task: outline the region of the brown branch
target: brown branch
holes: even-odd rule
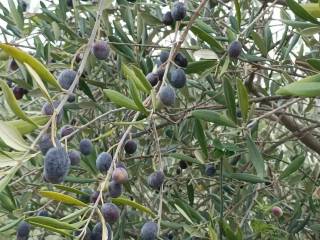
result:
[[[274,115],[278,117],[280,121],[278,122],[281,124],[291,132],[294,134],[300,132],[303,127],[301,124],[297,123],[293,117],[291,117],[284,115],[284,111],[280,112],[278,112],[274,114]],[[313,136],[312,131],[300,136],[299,140],[306,146],[320,155],[320,142],[317,138]],[[247,83],[248,90],[254,94],[258,97],[265,97],[265,96],[258,92],[254,85],[253,80],[254,76],[250,76],[251,82],[250,80],[248,85]],[[272,103],[266,103],[266,105],[270,105],[273,109],[274,107]],[[254,74],[253,72],[252,75]]]
[[[263,152],[266,154],[270,153],[279,146],[283,144],[291,139],[295,137],[299,139],[306,136],[311,131],[316,128],[320,126],[320,124],[315,124],[311,126],[301,129],[300,131],[294,132],[290,135],[286,137],[285,137],[276,143],[272,145]]]
[[[312,132],[306,132],[308,133],[302,132],[299,134],[304,134],[298,139],[308,147],[316,152],[320,155],[320,143],[317,138],[315,138],[312,134]],[[298,133],[303,129],[302,125],[299,124],[291,117],[286,116],[282,114],[278,114],[278,116],[280,119],[280,123],[282,123],[287,129],[293,133]]]

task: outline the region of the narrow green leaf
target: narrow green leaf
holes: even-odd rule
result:
[[[301,6],[294,0],[287,0],[287,4],[290,9],[298,16],[303,19],[309,21],[313,23],[319,23],[316,18],[315,18],[311,15]]]
[[[181,207],[176,204],[173,205],[176,207],[176,208],[184,218],[188,221],[193,225],[194,224],[191,219],[188,215]]]
[[[123,27],[120,22],[121,21],[113,21],[114,28],[116,33],[121,39],[124,42],[128,43],[132,43],[130,39],[128,37],[126,32],[124,32]]]
[[[299,30],[299,33],[304,36],[312,36],[319,33],[320,31],[320,27],[318,26],[314,27],[311,27]]]
[[[13,151],[9,152],[0,150],[0,168],[9,167],[9,166],[12,167],[16,166],[20,163],[18,162],[25,162],[34,157],[38,154],[27,154],[24,152],[15,152]]]
[[[285,24],[289,26],[291,26],[297,28],[303,28],[316,27],[317,25],[315,24],[303,21],[299,21],[285,20],[282,19],[281,21]]]
[[[139,111],[141,110],[137,107],[137,106],[134,101],[122,94],[116,91],[108,89],[107,89],[105,90],[104,91],[105,95],[114,103],[120,106],[125,107],[132,110]]]
[[[320,80],[320,74],[316,74],[314,75],[308,76],[298,81],[290,83],[290,84],[283,87],[277,90],[276,94],[282,95],[303,96],[309,97],[316,96],[319,94]],[[285,77],[285,79],[289,79],[287,78]],[[303,84],[305,85],[300,85]]]
[[[222,66],[219,74],[219,78],[221,78],[221,77],[228,69],[230,61],[230,57],[227,55]]]
[[[96,100],[90,88],[86,82],[87,81],[85,81],[82,79],[80,79],[79,82],[79,89],[85,93],[93,102],[96,102]]]
[[[0,86],[4,94],[5,99],[13,113],[15,113],[16,116],[32,124],[37,127],[36,123],[33,122],[21,109],[12,91],[9,87],[4,81],[0,81]]]
[[[141,112],[145,112],[143,113],[147,114],[147,111],[143,104],[137,88],[135,84],[131,81],[129,81],[129,87],[131,95],[132,98],[134,102]]]
[[[4,232],[13,228],[21,221],[21,218],[14,220],[5,225],[1,227],[0,228],[0,232]]]
[[[82,183],[80,184],[89,183],[93,183],[98,181],[97,179],[89,178],[85,178],[70,176],[66,176],[65,181],[65,182],[76,183]]]
[[[266,46],[267,51],[271,50],[273,47],[273,36],[270,25],[271,24],[267,23],[264,28],[263,35],[264,42]],[[281,41],[280,44],[279,46],[281,46]],[[285,30],[284,33],[285,35]]]
[[[79,209],[64,217],[60,219],[61,221],[66,222],[71,222],[75,220],[78,220],[81,215],[85,214],[86,210],[87,211],[91,209],[89,207],[85,207],[80,209]]]
[[[223,175],[226,177],[240,181],[242,181],[256,184],[257,183],[261,183],[268,182],[268,180],[263,178],[257,177],[256,175],[245,173],[224,173]]]
[[[320,72],[319,74],[315,74],[315,75],[308,76],[302,79],[295,83],[309,83],[313,82],[316,83],[320,83]]]
[[[17,7],[15,5],[14,1],[10,0],[8,2],[10,10],[11,16],[12,16],[15,23],[21,32],[23,32],[24,22],[23,16],[22,12],[19,12]]]
[[[302,221],[301,222],[299,221],[297,225],[290,231],[290,233],[295,234],[296,234],[302,230],[304,229],[304,228],[308,223],[311,217],[311,216],[310,212],[307,217]]]
[[[297,171],[304,162],[305,158],[305,156],[303,155],[299,155],[291,162],[281,174],[279,178],[280,179],[281,179],[285,178],[289,176],[293,173]]]
[[[280,95],[291,96],[310,97],[315,97],[320,96],[320,82],[302,82],[298,81],[281,88],[276,91],[276,94]]]
[[[72,205],[77,206],[86,207],[87,205],[81,201],[72,197],[61,193],[50,191],[39,191],[39,194],[44,197],[61,202]]]
[[[192,32],[198,37],[205,42],[208,43],[212,50],[217,53],[222,53],[225,51],[221,44],[212,36],[203,30],[196,26],[192,26],[191,29]]]
[[[310,58],[312,59],[307,59],[307,63],[309,64],[314,68],[319,71],[320,71],[320,59]]]
[[[6,122],[9,126],[16,128],[18,132],[22,135],[24,135],[30,133],[34,130],[38,128],[38,127],[47,123],[50,117],[48,116],[43,115],[41,116],[33,116],[29,118],[38,125],[36,127],[34,124],[30,124],[30,123],[23,120],[14,120]]]
[[[132,201],[126,198],[113,198],[112,201],[114,204],[119,205],[126,205],[131,206],[131,207],[136,209],[142,212],[144,212],[154,217],[157,215],[154,213],[148,208],[134,201]]]
[[[142,71],[142,70],[137,67],[133,65],[132,64],[131,68],[134,72],[136,76],[140,81],[141,83],[144,87],[144,88],[148,90],[147,94],[148,92],[149,94],[152,89],[153,89],[150,83],[146,78],[146,77]]]
[[[137,17],[137,21],[136,19],[137,25],[137,31],[136,29],[137,35],[136,33],[137,38],[137,42],[142,42],[144,41],[143,37],[144,38],[146,32],[145,32],[147,23],[148,22],[144,21],[140,13],[138,11]],[[141,64],[140,66],[142,67]]]
[[[183,224],[175,222],[165,221],[166,220],[161,220],[161,226],[167,227],[173,229],[179,229],[183,228]]]
[[[320,233],[320,224],[312,224],[310,227],[311,230],[316,232]]]
[[[121,17],[122,15],[122,20],[126,23],[126,27],[128,30],[131,36],[134,37],[135,35],[135,27],[134,29],[135,22],[132,11],[134,10],[129,6],[121,5],[120,9]]]
[[[207,147],[205,134],[202,126],[200,121],[197,119],[195,119],[194,131],[194,135],[196,139],[197,139],[202,150],[206,157],[208,157],[208,151]]]
[[[5,52],[4,51],[0,51],[0,61],[5,61],[9,59],[9,55]]]
[[[201,162],[194,158],[190,157],[190,156],[179,153],[171,153],[169,156],[174,158],[186,161],[192,163],[198,164],[202,164]]]
[[[12,126],[5,122],[1,121],[0,122],[0,138],[5,144],[14,149],[18,151],[25,151],[29,149],[29,147],[28,145],[17,130]]]
[[[89,195],[88,193],[84,192],[81,191],[75,188],[64,185],[56,184],[54,186],[59,189],[62,190],[73,193],[80,195]]]
[[[236,127],[236,124],[228,118],[222,114],[220,114],[214,111],[210,110],[195,110],[191,113],[193,117],[206,121],[214,123],[221,126]]]
[[[184,224],[183,227],[184,232],[188,233],[189,235],[199,239],[207,239],[207,237],[204,233],[204,232],[200,230],[201,229],[197,227],[192,224],[193,225],[188,225]]]
[[[249,104],[249,98],[248,93],[246,88],[240,79],[237,79],[237,87],[238,99],[241,112],[242,117],[245,122],[248,118]]]
[[[148,11],[142,12],[141,10],[140,14],[146,24],[151,25],[151,26],[154,25],[158,26],[158,25],[162,24],[161,21],[161,20],[147,12]]]
[[[241,12],[240,5],[238,0],[234,0],[234,1],[236,12],[237,21],[238,25],[238,29],[240,29],[241,25]]]
[[[260,51],[262,55],[262,56],[266,57],[268,52],[267,46],[266,43],[262,37],[257,33],[253,31],[251,34],[252,38],[253,38],[254,42]]]
[[[300,4],[300,6],[304,8],[309,14],[316,18],[319,18],[320,16],[320,7],[319,3],[307,3],[303,4]]]
[[[234,235],[235,231],[232,230],[228,223],[223,220],[222,219],[219,223],[221,228],[222,228],[222,232],[225,237],[226,235],[226,239],[235,240],[237,240],[237,238],[235,234]]]
[[[178,198],[174,198],[174,201],[171,201],[170,203],[175,206],[179,206],[180,208],[181,209],[189,216],[192,221],[199,222],[203,222],[201,221],[205,220],[203,216],[201,215],[199,211],[191,207],[185,199],[181,199],[180,197]]]
[[[38,222],[34,222],[30,221],[29,223],[35,226],[43,228],[48,230],[54,232],[58,233],[64,236],[70,237],[72,236],[72,232],[69,230],[60,229],[49,226]]]
[[[198,73],[202,73],[207,70],[211,68],[212,69],[217,63],[217,61],[215,60],[200,60],[202,61],[197,61],[188,63],[188,65],[185,71],[187,73],[185,74]]]
[[[235,123],[237,122],[236,111],[235,94],[232,86],[230,80],[226,78],[223,82],[224,94],[225,99],[228,111],[228,114],[231,120],[232,119]]]
[[[28,222],[32,224],[38,223],[39,224],[48,226],[53,228],[70,230],[74,230],[77,228],[71,224],[69,224],[60,220],[58,220],[53,218],[41,216],[37,216],[35,217],[29,217],[25,219]]]
[[[297,44],[301,36],[300,34],[296,33],[294,33],[293,37],[291,39],[289,44],[288,44],[283,57],[284,59],[288,59],[289,61],[289,54],[293,52],[292,51]]]
[[[135,58],[132,49],[127,45],[121,41],[121,40],[114,36],[108,36],[109,42],[110,45],[112,49],[122,56],[124,57],[131,62],[134,62],[135,60]]]
[[[217,234],[214,229],[210,226],[209,227],[209,233],[208,231],[209,235],[209,240],[218,240],[218,238]]]
[[[44,96],[45,97],[46,97],[49,102],[52,102],[52,100],[49,94],[49,93],[46,88],[41,79],[37,73],[32,67],[31,69],[31,66],[26,63],[25,64],[25,65],[30,74],[33,78],[37,84]]]
[[[247,136],[246,139],[246,143],[248,150],[248,156],[253,165],[256,170],[257,174],[258,177],[263,178],[266,176],[265,171],[264,161],[261,154],[256,145],[252,140],[250,136]]]
[[[20,165],[16,165],[18,166],[13,167],[7,172],[6,176],[1,179],[0,182],[0,193],[2,192],[9,183],[13,177],[14,177],[16,172],[17,172],[20,167]]]
[[[121,69],[126,79],[130,81],[134,82],[134,83],[137,87],[139,89],[147,93],[150,93],[151,89],[150,90],[148,86],[146,87],[143,82],[144,81],[140,81],[140,80],[136,75],[134,71],[128,66],[124,64],[122,64],[121,67]]]
[[[205,32],[210,33],[215,33],[215,30],[208,24],[201,20],[202,19],[197,18],[195,21],[194,25],[196,26]]]
[[[5,209],[10,212],[13,212],[17,207],[15,203],[15,200],[9,196],[5,192],[1,192],[0,195],[0,200],[1,198],[0,204],[1,202],[1,207]],[[8,189],[8,187],[5,188]]]
[[[35,58],[27,53],[13,46],[6,44],[0,44],[0,48],[2,49],[10,55],[16,60],[22,63],[26,63],[32,67],[36,73],[40,76],[43,81],[47,82],[53,86],[57,89],[61,91],[63,91],[57,80],[43,64]]]
[[[187,186],[187,192],[190,206],[193,206],[194,200],[194,188],[192,184],[193,183],[188,183]]]

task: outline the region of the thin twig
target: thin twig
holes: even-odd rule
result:
[[[285,108],[301,100],[301,98],[297,98],[299,99],[294,99],[291,101],[278,107],[252,120],[253,121],[249,123],[247,127],[249,128],[255,124],[255,123],[261,119],[269,116],[283,109],[284,108]]]
[[[104,113],[93,119],[87,123],[79,127],[71,133],[69,135],[65,136],[60,140],[61,142],[65,140],[66,139],[68,139],[79,132],[80,131],[84,129],[96,121],[111,114],[127,109],[125,108],[117,108],[119,109],[114,109]]]
[[[276,0],[273,2],[266,8],[258,14],[258,16],[249,23],[251,24],[247,24],[249,25],[239,34],[239,36],[243,36],[250,28],[251,30],[251,28],[265,13],[266,12],[274,6],[278,1],[279,0]]]
[[[252,199],[251,200],[250,204],[245,213],[244,216],[241,221],[239,226],[241,229],[243,225],[247,219],[253,206],[254,206],[255,200],[256,200],[258,195],[257,187],[258,183],[255,187],[254,185],[254,195]]]

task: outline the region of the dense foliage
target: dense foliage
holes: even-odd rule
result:
[[[64,0],[40,2],[40,10],[33,13],[25,2],[8,0],[8,4],[0,3],[1,32],[0,59],[0,239],[172,239],[320,239],[320,194],[319,165],[320,143],[317,98],[320,94],[320,62],[319,58],[320,4],[316,3],[299,3],[294,0],[281,1],[235,0],[208,0],[179,2],[151,0],[106,0],[94,1]]]

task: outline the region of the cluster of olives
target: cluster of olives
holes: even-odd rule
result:
[[[181,53],[177,53],[174,59],[175,64],[180,68],[176,68],[172,69],[171,70],[169,78],[169,81],[172,86],[165,85],[160,88],[159,93],[159,98],[162,104],[166,106],[170,106],[174,105],[176,99],[176,95],[174,90],[171,86],[173,87],[178,89],[183,88],[186,84],[186,76],[185,71],[182,69],[188,66],[188,62],[185,56]],[[169,57],[169,52],[167,51],[162,51],[160,54],[160,60],[162,64],[170,64],[167,61]]]
[[[186,75],[183,68],[187,67],[188,62],[185,56],[181,53],[177,53],[174,59],[176,66],[181,68],[176,68],[171,70],[169,79],[170,83],[173,87],[178,89],[183,88],[186,84]],[[180,2],[175,2],[173,6],[172,10],[164,14],[163,19],[163,23],[166,25],[172,25],[175,21],[179,21],[183,20],[186,15],[186,8],[184,3]],[[161,65],[156,72],[149,73],[146,77],[152,86],[156,86],[159,82],[163,80],[164,72],[165,72],[164,68],[165,64],[171,64],[167,62],[170,54],[169,51],[162,51],[160,54],[160,59]],[[161,103],[166,106],[171,106],[175,104],[176,94],[174,90],[171,86],[167,85],[163,85],[159,91],[159,98]]]
[[[45,181],[56,184],[63,182],[69,171],[71,165],[79,165],[82,153],[85,157],[93,153],[94,147],[90,139],[85,138],[80,141],[79,146],[79,151],[75,150],[69,150],[67,153],[58,140],[54,145],[50,134],[44,134],[39,143],[39,148],[44,156],[44,167],[43,174]],[[122,195],[123,186],[128,180],[128,174],[125,166],[122,162],[118,162],[112,173],[112,177],[110,182],[108,185],[108,191],[103,197],[107,197],[116,198]],[[111,239],[112,233],[110,225],[118,221],[120,214],[120,210],[114,203],[106,202],[101,207],[101,211],[107,223],[108,234],[108,239]],[[106,152],[101,152],[96,159],[96,168],[103,174],[107,174],[112,164],[112,157],[110,153]],[[148,177],[149,186],[155,189],[159,189],[164,181],[164,175],[162,171],[156,171]],[[102,233],[102,226],[99,221],[94,227],[93,230],[87,229],[86,234],[87,239],[101,239]],[[17,231],[17,235],[27,237],[19,239],[27,239],[31,225],[23,221],[19,226]],[[146,223],[141,230],[142,239],[153,239],[156,235],[156,231],[148,228],[148,223]],[[133,140],[127,140],[124,145],[124,151],[128,154],[134,154],[138,148],[137,143]],[[64,125],[59,132],[59,137],[71,138],[73,136],[70,136],[75,130],[73,126],[69,125]],[[52,105],[45,105],[42,111],[48,115],[53,114],[54,108],[60,103],[57,102]],[[101,192],[95,191],[90,193],[90,197],[89,201],[95,204]],[[48,212],[40,211],[37,216],[48,216]],[[145,236],[155,236],[152,238],[145,238]]]
[[[114,169],[112,173],[112,177],[111,181],[108,186],[108,196],[112,197],[113,198],[119,197],[122,193],[123,189],[122,185],[128,181],[128,174],[125,165],[120,162],[116,164],[116,168]],[[109,170],[111,166],[112,162],[112,155],[106,152],[101,152],[103,153],[100,153],[96,160],[96,166],[99,171],[104,174],[106,174]]]
[[[98,41],[93,44],[91,53],[92,52],[95,57],[99,60],[105,60],[109,57],[110,49],[106,41]],[[60,85],[63,89],[68,90],[71,86],[75,80],[77,73],[77,72],[71,69],[65,69],[59,74],[58,79]],[[7,81],[9,87],[13,87],[13,93],[16,99],[18,100],[22,99],[24,95],[28,94],[28,90],[25,89],[18,86],[13,86],[12,81]],[[16,61],[13,59],[10,63],[9,67],[11,71],[16,71],[19,67]],[[68,96],[68,102],[74,102],[75,100],[75,96],[76,95],[72,94]],[[77,54],[76,59],[79,62],[81,59],[80,54]],[[51,114],[45,114],[48,115],[53,115]]]
[[[186,8],[184,3],[180,2],[175,2],[171,11],[166,12],[163,16],[162,21],[162,23],[169,26],[172,25],[176,21],[180,21],[184,19],[186,15]]]
[[[90,154],[93,150],[92,142],[88,139],[83,139],[80,141],[79,148],[80,152],[76,150],[69,150],[67,153],[58,140],[54,145],[50,134],[44,134],[41,138],[39,144],[39,148],[44,156],[44,179],[49,182],[54,183],[59,183],[63,182],[69,171],[70,165],[80,165],[81,156],[80,153],[86,156]],[[59,74],[58,79],[60,86],[67,91],[71,87],[75,80],[77,72],[71,69],[65,69]],[[110,50],[106,42],[102,41],[97,41],[92,48],[92,52],[98,60],[102,60],[108,57]],[[55,110],[60,104],[60,100],[56,100],[52,103],[45,103],[42,108],[42,114],[52,116]],[[62,138],[66,137],[70,140],[75,127],[69,125],[65,125],[60,129],[59,137]],[[62,122],[63,113],[61,110],[57,117],[57,122]],[[68,98],[69,103],[75,101],[75,96],[71,94]]]
[[[125,167],[123,163],[118,162],[115,169],[113,170],[111,182],[109,184],[108,192],[106,196],[114,198],[119,197],[122,193],[122,185],[128,181],[128,174]],[[119,218],[120,214],[120,210],[115,204],[111,203],[104,203],[101,208],[101,211],[106,221],[110,224],[115,223]],[[108,152],[104,152],[99,154],[96,161],[96,167],[101,173],[106,174],[111,166],[112,162],[112,157]],[[141,232],[141,239],[155,239],[157,232],[157,225],[152,222],[148,222],[143,225]],[[149,176],[147,180],[150,187],[158,190],[164,182],[164,175],[162,171],[156,171]],[[132,140],[127,140],[124,145],[124,149],[127,154],[134,154],[137,149],[137,143]],[[98,196],[99,192],[95,192],[91,194],[90,202],[95,202]]]

